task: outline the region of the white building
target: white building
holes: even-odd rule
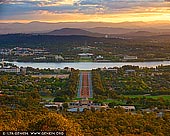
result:
[[[58,61],[64,60],[64,58],[60,55],[55,55],[55,59]]]
[[[43,56],[44,57],[38,57],[32,59],[34,60],[45,60],[47,58]]]
[[[122,59],[127,60],[135,60],[139,58],[136,56],[124,56],[124,58]]]
[[[103,59],[104,57],[100,55],[99,55],[95,58],[98,59]]]
[[[77,55],[81,58],[86,58],[84,59],[90,58],[94,55],[90,53],[82,53]]]
[[[0,72],[4,72],[13,73],[20,73],[21,72],[20,68],[16,67],[11,67],[7,68],[9,67],[3,67],[5,68],[0,68]]]
[[[135,106],[114,106],[114,108],[118,108],[119,107],[125,109],[127,111],[134,111],[135,110]]]
[[[2,67],[0,68],[0,72],[4,72],[13,73],[19,73],[26,74],[26,68],[12,67],[5,67],[3,58],[2,60],[1,64],[2,62]]]
[[[132,69],[128,69],[130,70],[125,70],[126,73],[135,73],[136,71]]]

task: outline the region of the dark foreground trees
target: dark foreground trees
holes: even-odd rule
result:
[[[99,71],[97,70],[92,70],[92,82],[93,86],[94,96],[95,98],[99,98],[101,96],[105,96],[106,94],[105,90],[102,83]]]
[[[19,109],[13,110],[9,108],[5,107],[0,107],[0,131],[58,131],[66,131],[67,136],[79,136],[83,135],[98,136],[152,136],[169,136],[170,128],[170,113],[165,113],[163,117],[159,117],[154,113],[142,113],[144,114],[138,113],[134,114],[130,113],[126,113],[123,109],[111,109],[106,111],[104,110],[96,111],[86,110],[82,113],[69,113],[67,112],[62,115],[55,112],[44,109],[36,109],[28,110],[24,109],[20,110]]]
[[[111,109],[106,111],[104,110],[99,111],[95,111],[85,110],[85,112],[81,113],[69,113],[67,116],[72,119],[74,118],[81,126],[82,130],[85,135],[96,136],[147,136],[169,136],[170,128],[170,114],[166,113],[162,118],[158,117],[155,113],[145,113],[143,114],[139,113],[137,114],[127,113],[122,109]]]
[[[79,79],[79,70],[75,70],[73,68],[69,78],[68,89],[68,94],[71,99],[75,97],[77,92],[77,86]]]
[[[63,117],[63,116],[51,111],[50,112],[45,109],[30,110],[13,110],[3,107],[5,108],[0,108],[0,118],[1,116],[0,123],[0,131],[66,131],[66,133],[68,136],[72,136],[76,135],[78,136],[82,136],[82,133],[80,129],[80,125],[74,122]]]

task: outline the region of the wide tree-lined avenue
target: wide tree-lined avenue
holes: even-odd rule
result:
[[[92,98],[93,97],[92,94],[92,88],[91,73],[89,72],[81,72],[80,74],[80,78],[78,86],[78,93],[77,97],[80,98]]]

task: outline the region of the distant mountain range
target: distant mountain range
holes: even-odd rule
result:
[[[0,34],[17,33],[46,33],[65,28],[83,29],[85,31],[81,33],[79,29],[80,34],[85,33],[87,34],[85,35],[91,35],[89,32],[93,33],[94,37],[95,35],[104,34],[115,35],[130,34],[138,32],[138,31],[143,34],[144,31],[147,32],[154,34],[169,34],[170,32],[170,22],[160,22],[154,21],[156,22],[129,22],[115,23],[95,22],[72,22],[52,23],[41,22],[21,23],[0,23]],[[70,31],[70,29],[68,33],[69,35]],[[66,32],[62,32],[65,33],[66,35]],[[56,33],[58,32],[53,32]]]
[[[133,29],[123,28],[119,28],[105,27],[93,27],[95,28],[90,28],[84,29],[90,31],[91,32],[100,33],[104,34],[102,33],[107,34],[125,34],[126,33],[138,31],[138,29]]]
[[[48,35],[52,35],[63,36],[76,35],[80,35],[94,37],[104,37],[105,35],[104,34],[96,33],[95,33],[81,29],[75,28],[64,28],[62,29],[56,30],[46,33],[43,34]]]
[[[135,32],[131,32],[119,35],[125,37],[140,37],[143,36],[141,37],[145,36],[145,37],[149,36],[153,36],[160,35],[160,33],[155,33],[147,31],[137,31]]]
[[[96,28],[88,29],[89,31],[81,29],[75,28],[61,28],[63,29],[56,30],[50,31],[52,32],[45,33],[41,33],[41,35],[47,35],[64,36],[77,36],[77,35],[81,36],[98,37],[105,37],[107,36],[109,38],[127,38],[144,37],[154,36],[165,35],[170,35],[170,33],[157,33],[146,31],[131,30],[131,31],[128,29],[122,29],[106,28],[106,31],[111,31],[109,32],[111,33],[107,32],[104,34],[104,33],[105,28]],[[121,34],[122,30],[123,31],[128,33],[125,33]],[[117,34],[115,34],[116,32],[114,31],[118,31]],[[103,33],[102,33],[100,32],[104,32]],[[101,31],[99,31],[100,29]],[[98,32],[100,33],[97,33]]]

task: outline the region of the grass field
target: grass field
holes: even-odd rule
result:
[[[41,96],[42,100],[44,100],[49,102],[53,101],[55,97],[51,96]]]
[[[81,58],[77,61],[82,62],[92,62],[94,61],[90,58]]]
[[[150,96],[138,95],[124,95],[122,96],[133,98],[142,97],[151,98],[155,99],[162,98],[166,100],[170,100],[170,95],[162,95],[154,96],[148,95]]]
[[[151,98],[155,99],[162,98],[165,100],[170,100],[170,95],[163,95],[155,96],[151,96],[137,95],[123,95],[121,96],[132,98],[136,98],[140,97],[143,98],[141,97]],[[116,104],[120,104],[121,105],[126,104],[122,101],[117,99],[118,100],[113,99],[115,100],[109,99],[101,101],[105,103],[110,103],[114,102]]]
[[[75,98],[72,100],[82,100],[82,98]]]
[[[114,102],[115,104],[122,105],[127,104],[125,103],[120,100],[114,100],[116,99],[112,100],[113,99],[109,99],[101,101],[104,103],[110,103]]]
[[[72,100],[82,100],[82,98],[75,98]],[[96,100],[93,98],[88,98],[88,100]]]

